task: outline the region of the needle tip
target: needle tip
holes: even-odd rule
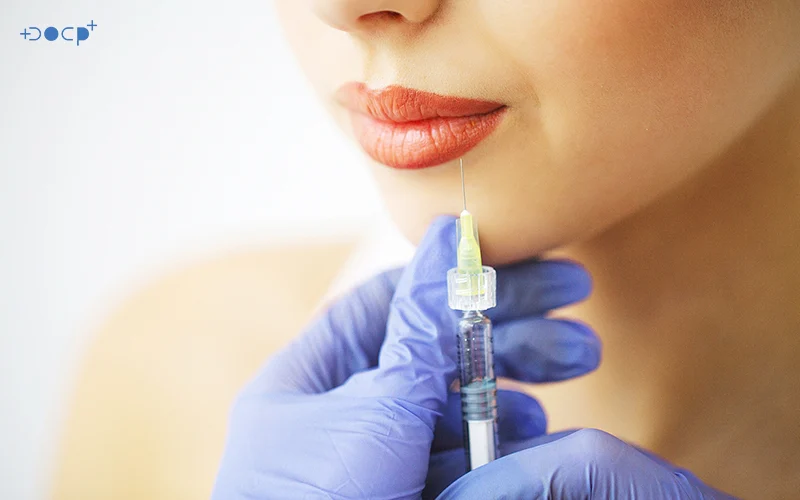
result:
[[[462,188],[463,210],[466,211],[466,205],[465,186],[464,178],[463,163],[463,159],[460,159],[461,180]]]

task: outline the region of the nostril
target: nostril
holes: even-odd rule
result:
[[[380,11],[367,14],[360,16],[358,20],[364,22],[370,22],[393,21],[404,18],[404,16],[398,12],[394,11]]]

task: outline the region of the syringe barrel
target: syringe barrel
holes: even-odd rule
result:
[[[497,442],[497,422],[496,383],[494,374],[492,334],[491,321],[479,311],[466,311],[459,322],[458,341],[459,369],[461,392],[461,401],[465,446],[467,453],[467,462],[471,470],[496,458]]]

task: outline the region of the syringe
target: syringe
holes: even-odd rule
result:
[[[463,166],[463,160],[461,166],[462,194],[464,201],[464,207],[457,222],[457,267],[449,270],[447,277],[449,307],[463,312],[457,332],[461,400],[464,440],[468,470],[472,470],[497,458],[497,428],[496,383],[494,373],[491,322],[482,312],[496,305],[496,274],[493,268],[482,265],[477,226],[472,216],[466,209]]]

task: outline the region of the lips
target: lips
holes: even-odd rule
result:
[[[399,169],[419,169],[435,166],[458,158],[473,148],[494,131],[501,121],[506,106],[500,103],[457,97],[450,97],[397,86],[392,86],[377,90],[367,89],[363,83],[350,83],[341,87],[336,94],[337,101],[350,111],[354,132],[362,148],[377,162]]]

